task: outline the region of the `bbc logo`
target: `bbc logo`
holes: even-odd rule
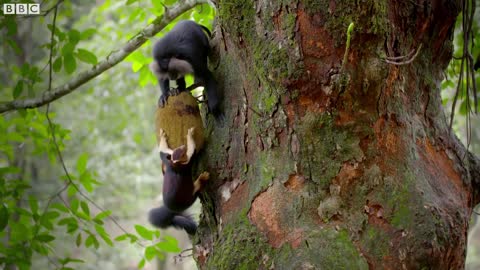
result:
[[[40,4],[3,4],[3,14],[8,15],[25,15],[40,14]]]

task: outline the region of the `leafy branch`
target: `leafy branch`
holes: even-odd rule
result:
[[[119,49],[110,53],[107,57],[89,70],[81,72],[75,77],[66,83],[51,90],[43,92],[42,96],[30,99],[16,100],[0,104],[0,113],[2,113],[14,110],[40,107],[60,98],[72,92],[79,87],[109,69],[116,65],[141,46],[150,38],[158,33],[178,16],[196,6],[208,2],[207,0],[185,0],[170,8],[165,8],[163,15],[158,17],[150,24],[138,33]]]

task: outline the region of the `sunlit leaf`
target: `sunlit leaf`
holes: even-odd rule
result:
[[[100,236],[109,246],[113,246],[113,243],[109,235],[102,226],[101,226],[97,224],[96,223],[95,228],[97,232]]]
[[[145,248],[144,254],[145,258],[147,261],[151,261],[155,256],[157,252],[156,248],[154,247],[156,246],[149,246]]]
[[[152,231],[151,231],[144,227],[140,225],[136,225],[134,226],[137,233],[143,238],[148,240],[152,240],[153,239],[153,235]]]
[[[87,167],[88,158],[88,154],[86,153],[84,153],[80,155],[77,161],[77,170],[78,174],[80,174],[84,173]]]
[[[132,65],[132,71],[134,72],[138,72],[144,65],[143,63],[137,62],[133,62]]]
[[[160,242],[154,245],[161,250],[168,252],[180,252],[181,250],[178,245],[178,241],[174,238],[173,237],[165,236],[165,241]]]
[[[142,259],[138,264],[137,268],[141,269],[144,268],[146,262],[145,259]]]

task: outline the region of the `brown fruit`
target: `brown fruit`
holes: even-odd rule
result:
[[[156,113],[156,120],[155,118],[157,143],[159,139],[159,130],[163,129],[167,136],[167,142],[170,148],[174,149],[182,145],[186,145],[186,136],[189,128],[194,127],[194,133],[193,135],[196,146],[196,152],[202,148],[204,143],[204,131],[203,122],[200,113],[197,100],[187,91],[185,91],[175,96],[169,96],[166,105],[162,108],[157,108]]]

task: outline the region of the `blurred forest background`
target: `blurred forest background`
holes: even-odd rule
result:
[[[147,211],[161,203],[161,179],[160,160],[155,150],[154,116],[159,90],[156,80],[148,69],[154,40],[149,41],[119,64],[84,85],[72,93],[52,103],[49,108],[29,109],[0,114],[0,266],[11,269],[58,269],[196,269],[190,255],[191,242],[183,231],[172,230],[159,232],[147,223]],[[48,65],[52,48],[52,87],[63,84],[82,71],[88,69],[115,51],[164,11],[163,4],[169,6],[177,1],[135,0],[58,1],[43,1],[42,10],[48,13],[43,16],[1,16],[0,21],[1,40],[0,45],[0,102],[41,96],[48,87],[50,74]],[[453,130],[474,153],[480,156],[480,118],[469,105],[467,94],[462,93],[457,103]],[[450,115],[459,73],[460,61],[453,59],[445,74],[446,78],[441,89],[446,115]],[[477,214],[472,214],[466,269],[480,269],[480,225]],[[179,19],[192,19],[212,29],[215,12],[211,6],[203,4],[183,14]],[[463,43],[460,15],[455,34],[455,56],[461,56]],[[474,27],[475,47],[472,54],[478,60],[480,39],[479,28],[480,17],[477,9]],[[197,220],[200,210],[198,201],[192,212]],[[51,36],[54,16],[56,20],[52,47]],[[174,21],[156,37],[174,26]],[[476,76],[477,88],[480,84],[480,78]]]

